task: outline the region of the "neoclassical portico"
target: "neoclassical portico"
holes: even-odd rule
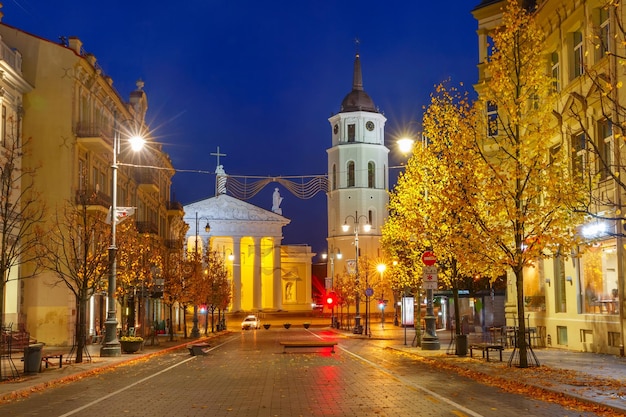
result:
[[[291,253],[280,246],[283,238],[282,229],[290,220],[274,212],[263,209],[225,194],[221,194],[216,196],[184,206],[186,221],[190,226],[187,236],[188,244],[195,244],[196,227],[193,219],[197,216],[200,225],[197,229],[202,248],[209,242],[212,249],[223,255],[225,264],[232,279],[232,299],[230,311],[305,310],[310,308],[310,271],[311,253],[308,249],[308,269],[306,257],[299,259],[305,262],[294,262],[291,256],[283,266],[281,252]],[[208,220],[210,224],[210,232],[205,232],[204,226]]]

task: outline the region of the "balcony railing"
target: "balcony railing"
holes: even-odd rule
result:
[[[155,223],[147,221],[138,221],[137,223],[136,221],[136,226],[139,233],[143,233],[158,234],[158,227]]]
[[[81,205],[96,205],[106,207],[111,207],[112,198],[108,195],[100,191],[93,188],[84,189],[76,190],[75,199],[75,203]]]

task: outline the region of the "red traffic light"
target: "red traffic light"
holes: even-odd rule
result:
[[[325,300],[326,300],[326,305],[330,308],[334,307],[334,306],[336,303],[336,294],[331,292],[332,293],[328,293]]]

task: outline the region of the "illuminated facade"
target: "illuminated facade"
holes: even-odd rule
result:
[[[352,271],[356,257],[355,246],[355,227],[359,227],[358,233],[359,259],[374,262],[381,259],[380,239],[382,234],[382,226],[387,216],[389,178],[388,171],[388,156],[389,150],[384,143],[386,118],[378,111],[369,95],[364,91],[360,59],[359,54],[355,56],[352,89],[342,101],[340,111],[329,118],[332,142],[331,148],[327,149],[329,189],[327,195],[328,229],[328,249],[330,254],[339,252],[343,255],[340,259],[335,256],[333,268],[336,275]],[[372,228],[367,232],[362,228],[368,223]],[[346,232],[342,227],[345,223],[349,226]],[[327,276],[331,276],[330,269]]]
[[[624,156],[616,144],[621,142],[613,128],[613,122],[622,118],[623,110],[610,105],[602,88],[610,83],[616,85],[624,80],[623,69],[615,55],[623,56],[622,34],[617,28],[626,18],[622,7],[605,7],[607,1],[545,0],[536,2],[536,18],[545,35],[546,72],[552,75],[559,100],[554,112],[560,127],[560,137],[553,140],[568,147],[572,155],[570,168],[582,178],[590,178],[590,211],[597,216],[589,216],[589,223],[580,226],[577,232],[585,241],[572,256],[538,260],[534,268],[527,268],[524,275],[524,292],[529,325],[537,329],[540,344],[558,348],[616,354],[623,353],[625,324],[624,319],[624,208],[625,188],[619,185],[619,178],[624,176]],[[490,46],[490,33],[498,27],[505,1],[484,0],[472,11],[478,23],[479,59],[479,78],[475,89],[481,94],[481,83],[489,77],[485,70]],[[509,324],[516,310],[514,277],[509,276],[506,308]],[[626,103],[623,88],[608,93],[615,102]]]
[[[23,163],[25,167],[37,168],[32,184],[38,193],[37,199],[46,205],[50,222],[54,222],[54,216],[69,202],[79,203],[79,195],[91,195],[89,210],[106,213],[111,205],[113,140],[114,126],[134,125],[144,127],[148,101],[141,81],[126,102],[113,86],[112,79],[105,74],[93,55],[86,53],[80,40],[76,38],[52,42],[2,23],[0,27],[0,35],[7,49],[17,51],[15,59],[21,58],[23,78],[34,88],[28,89],[25,82],[15,83],[23,90],[23,125],[22,137],[32,139],[31,145],[24,154]],[[169,157],[155,144],[138,159],[128,160],[126,155],[120,155],[119,161],[143,165],[158,166],[159,170],[122,166],[118,170],[118,207],[136,207],[133,219],[141,232],[149,234],[156,243],[163,244],[164,240],[174,238],[169,235],[170,225],[182,216],[182,207],[170,201],[171,178],[174,173]],[[73,345],[77,313],[74,295],[49,272],[42,272],[32,279],[20,281],[19,289],[11,291],[10,298],[18,300],[7,317],[27,330],[33,338],[51,345]],[[95,294],[89,305],[89,334],[94,334],[104,323],[106,316],[105,296]],[[153,316],[160,318],[161,310],[157,300],[150,308],[158,310]],[[22,272],[33,271],[33,265],[26,264],[19,267]]]
[[[282,228],[291,222],[290,220],[274,212],[263,209],[225,194],[225,189],[223,194],[186,205],[184,209],[186,214],[185,221],[190,225],[186,240],[187,252],[192,252],[197,244],[199,252],[204,253],[207,245],[223,257],[230,281],[232,298],[229,312],[288,311],[311,311],[311,260],[313,255],[309,245],[282,246]],[[197,238],[193,218],[195,214],[199,220],[198,234]],[[205,225],[208,221],[211,231],[205,232]]]

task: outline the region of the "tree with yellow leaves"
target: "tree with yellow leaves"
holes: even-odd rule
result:
[[[152,235],[148,233],[139,233],[134,221],[125,221],[118,224],[118,245],[117,297],[122,305],[122,320],[123,326],[126,330],[137,325],[135,321],[137,311],[141,307],[140,302],[144,302],[144,312],[146,301],[155,284],[155,278],[163,269],[163,250],[159,241]],[[144,324],[143,329],[144,336],[150,336],[148,327],[140,317],[140,323]],[[126,314],[127,306],[130,307],[130,314]]]
[[[497,276],[500,271],[490,269],[489,257],[492,252],[481,230],[470,216],[477,205],[481,192],[480,188],[482,161],[475,147],[475,112],[468,96],[455,88],[440,84],[431,97],[431,101],[423,117],[424,140],[415,145],[405,172],[401,177],[390,201],[391,214],[390,219],[385,226],[383,242],[391,243],[385,249],[395,257],[409,259],[421,274],[421,255],[427,248],[436,254],[440,286],[449,288],[453,290],[456,324],[454,328],[458,337],[461,333],[458,291],[465,283],[465,279],[476,274],[490,274]],[[427,331],[433,332],[427,325]],[[457,343],[462,339],[456,337]]]
[[[88,303],[92,296],[106,287],[103,279],[107,274],[109,263],[108,251],[110,238],[110,226],[105,223],[105,215],[100,212],[89,211],[89,207],[97,199],[97,195],[89,194],[85,187],[77,193],[77,203],[69,203],[64,207],[62,214],[57,213],[52,226],[47,234],[43,236],[39,250],[41,264],[48,270],[53,272],[58,279],[58,283],[67,287],[73,293],[77,314],[77,318],[75,326],[76,362],[81,364],[86,343],[87,331],[87,309]]]
[[[576,211],[583,199],[580,185],[572,176],[568,163],[567,146],[563,143],[553,111],[555,100],[552,78],[546,73],[546,61],[543,52],[543,36],[531,13],[519,6],[518,1],[508,1],[502,17],[502,25],[493,34],[493,52],[484,70],[491,76],[482,84],[477,86],[479,96],[476,111],[484,116],[477,119],[477,131],[478,149],[483,160],[480,171],[483,178],[478,200],[471,205],[473,221],[478,225],[488,244],[496,249],[494,260],[496,267],[508,269],[514,277],[517,294],[517,311],[519,367],[528,367],[528,352],[525,334],[523,276],[524,268],[532,266],[539,258],[567,254],[575,242],[573,228],[582,221]]]

